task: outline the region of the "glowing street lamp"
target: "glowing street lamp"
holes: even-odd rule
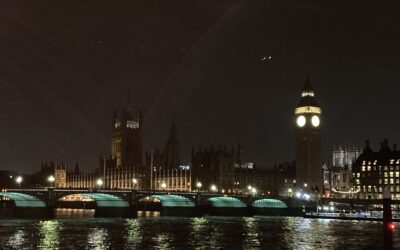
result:
[[[132,179],[132,180],[134,188],[136,189],[137,188],[138,180],[135,178]]]
[[[96,183],[99,189],[100,189],[103,184],[103,183],[102,179],[97,179]]]
[[[255,195],[257,194],[257,189],[253,187],[251,190],[252,194]]]
[[[212,184],[210,188],[212,192],[217,192],[217,188],[216,185],[213,184],[213,186]]]
[[[165,189],[167,186],[167,185],[164,181],[161,185],[161,187],[164,191]]]
[[[197,189],[200,190],[202,186],[202,183],[201,182],[197,182],[196,185]]]
[[[51,174],[48,178],[48,183],[49,181],[52,188],[53,186],[53,184],[55,180],[55,177],[52,175]]]
[[[16,180],[15,180],[18,185],[19,189],[21,184],[22,183],[23,179],[21,176],[20,176],[16,177]]]

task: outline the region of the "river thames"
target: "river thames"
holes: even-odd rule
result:
[[[154,213],[142,214],[137,218],[132,219],[124,218],[99,218],[87,217],[91,213],[80,216],[63,211],[56,219],[50,220],[6,219],[0,220],[0,249],[382,249],[382,224],[378,222],[350,221],[315,219],[309,219],[298,217],[213,217],[186,218],[178,217],[161,217]],[[400,242],[399,234],[395,230],[394,239],[395,243]]]

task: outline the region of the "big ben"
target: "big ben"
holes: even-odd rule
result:
[[[314,191],[320,193],[323,191],[323,176],[321,154],[321,140],[320,136],[321,116],[321,109],[315,98],[315,94],[310,82],[308,74],[305,83],[301,93],[301,99],[299,104],[295,110],[295,130],[296,164],[296,179],[297,187],[301,189]]]

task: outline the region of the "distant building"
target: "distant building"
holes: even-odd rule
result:
[[[68,187],[67,184],[67,164],[64,163],[52,162],[49,165],[46,161],[46,163],[42,163],[41,167],[40,176],[40,184],[43,186],[52,186],[58,188],[64,188]],[[48,179],[51,176],[55,177],[54,178],[54,182],[50,183]]]
[[[334,146],[332,153],[332,165],[324,164],[324,181],[325,193],[327,196],[344,197],[348,197],[352,193],[351,190],[353,186],[352,169],[353,165],[358,157],[363,151],[360,147],[350,146],[344,146],[340,145],[338,146]]]
[[[102,188],[119,188],[123,189],[140,188],[144,188],[146,183],[146,177],[145,168],[142,162],[142,158],[143,148],[142,144],[143,134],[143,116],[142,112],[138,112],[136,116],[130,109],[124,108],[119,116],[115,110],[112,122],[111,155],[109,157],[103,156],[100,157],[100,166],[93,173],[82,173],[77,165],[73,171],[68,171],[65,187],[74,188],[93,188],[98,187],[97,182],[98,178],[102,180]]]
[[[169,136],[163,152],[158,149],[154,152],[146,153],[145,158],[145,164],[142,164],[143,115],[140,111],[136,119],[130,110],[124,109],[120,118],[114,111],[111,147],[111,154],[108,158],[104,156],[100,157],[100,166],[95,172],[86,174],[81,172],[78,165],[73,171],[68,172],[66,186],[73,188],[93,188],[97,187],[97,179],[103,180],[102,188],[119,189],[154,189],[177,190],[186,191],[191,190],[191,173],[190,168],[181,166],[180,159],[180,148],[177,135],[177,131],[174,121],[172,124],[169,132]]]
[[[148,188],[159,190],[191,191],[192,187],[191,178],[191,170],[189,166],[181,165],[180,156],[180,147],[175,122],[173,121],[169,132],[169,136],[165,147],[165,151],[163,152],[158,149],[149,153],[147,151],[145,156],[146,162],[146,169],[148,170],[147,175],[149,180],[149,184]]]
[[[353,189],[358,192],[358,197],[366,199],[381,199],[383,193],[386,187],[390,191],[393,199],[400,199],[400,152],[395,143],[392,148],[389,147],[387,138],[381,143],[380,151],[374,151],[370,148],[369,141],[367,141],[366,146],[362,154],[357,159],[353,167],[353,172],[354,184]]]
[[[250,186],[256,189],[258,193],[262,193],[268,195],[281,195],[293,190],[295,171],[294,163],[286,163],[277,165],[270,169],[257,167],[254,163],[244,161],[243,152],[240,144],[237,149],[232,148],[231,150],[221,146],[216,149],[212,146],[209,150],[200,148],[196,151],[192,149],[192,160],[191,164],[192,170],[192,189],[199,189],[196,184],[201,182],[201,189],[208,191],[214,184],[218,191],[228,193],[245,193],[249,192],[248,187]]]
[[[363,149],[359,147],[353,146],[349,146],[335,145],[333,149],[332,156],[332,166],[351,169],[353,164],[355,161],[363,151]]]

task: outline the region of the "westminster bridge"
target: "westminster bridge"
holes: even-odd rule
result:
[[[205,214],[218,215],[302,215],[306,212],[313,211],[320,205],[327,205],[333,202],[338,204],[346,204],[352,207],[365,207],[382,204],[382,200],[374,199],[354,199],[322,198],[317,201],[311,201],[295,197],[275,197],[259,195],[237,194],[227,194],[208,192],[188,192],[157,190],[116,190],[94,189],[72,189],[43,188],[39,189],[8,189],[0,192],[0,215],[5,212],[16,217],[54,216],[55,208],[74,208],[95,209],[95,216],[116,216],[133,217],[137,215],[137,211],[160,211],[161,215],[173,215],[200,216]],[[393,200],[392,205],[400,205],[400,200]]]
[[[174,215],[197,216],[206,214],[225,215],[300,215],[306,211],[315,208],[317,203],[301,199],[286,197],[274,197],[258,195],[236,194],[228,194],[204,192],[189,192],[154,190],[116,190],[94,189],[71,189],[44,188],[40,189],[11,189],[0,191],[0,209],[7,210],[15,217],[28,217],[37,215],[53,217],[55,209],[60,208],[90,208],[95,210],[95,216],[116,216],[133,217],[137,215],[137,211],[147,211],[156,210],[160,211],[161,215]]]

